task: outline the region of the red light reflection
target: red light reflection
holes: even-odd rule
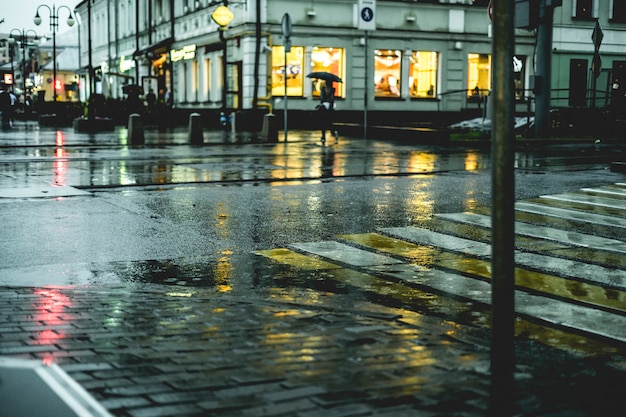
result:
[[[64,145],[65,140],[65,136],[63,132],[59,130],[60,131],[56,131],[56,138],[55,143],[57,147],[60,147]]]
[[[55,141],[56,147],[54,155],[55,158],[53,163],[54,175],[54,183],[58,185],[65,185],[66,177],[67,166],[66,155],[65,151],[62,147],[65,142],[65,134],[61,131],[57,131]]]
[[[43,289],[35,289],[34,294],[41,297],[33,304],[34,313],[33,318],[34,323],[42,327],[42,330],[35,333],[32,337],[31,343],[41,345],[53,345],[57,343],[65,337],[65,333],[58,328],[50,329],[45,327],[61,324],[67,324],[65,315],[66,313],[65,309],[71,306],[71,299],[59,291],[54,289]],[[45,365],[49,365],[55,362],[55,354],[52,352],[42,353],[42,360]]]

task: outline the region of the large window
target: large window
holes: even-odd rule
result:
[[[491,56],[488,54],[480,54],[470,53],[468,56],[468,82],[467,89],[469,98],[475,98],[481,95],[487,94],[491,87]]]
[[[272,95],[277,96],[285,96],[285,82],[286,80],[287,96],[303,96],[303,75],[302,70],[304,66],[304,47],[291,46],[291,52],[286,52],[287,64],[285,68],[285,52],[283,46],[272,46]]]
[[[411,53],[409,68],[409,74],[410,96],[417,98],[435,98],[437,91],[438,65],[438,52],[415,51]]]
[[[345,80],[344,71],[344,49],[340,48],[324,47],[313,47],[311,58],[311,72],[328,72],[336,75]],[[320,81],[316,79],[312,79],[312,95],[315,97],[319,97],[320,93]],[[345,97],[345,88],[343,83],[335,83],[334,86],[336,89],[335,96],[340,97]]]
[[[375,50],[374,78],[375,84],[375,97],[400,97],[401,64],[402,56],[401,52],[397,50]]]

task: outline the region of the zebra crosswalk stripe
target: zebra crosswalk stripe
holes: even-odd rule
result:
[[[567,222],[587,225],[590,230],[596,226],[619,230],[626,228],[625,211],[622,195],[626,195],[626,185],[617,184],[608,187],[584,189],[577,193],[567,193],[516,203],[516,211],[532,213],[537,224],[515,221],[515,231],[521,244],[515,252],[516,314],[523,320],[517,324],[518,332],[554,333],[560,331],[589,336],[590,340],[607,340],[626,344],[626,264],[619,260],[626,251],[626,241],[563,229]],[[490,268],[491,247],[488,242],[491,219],[488,215],[468,212],[435,214],[428,229],[410,226],[379,228],[376,233],[366,233],[338,235],[335,240],[293,243],[287,248],[256,252],[272,259],[310,270],[322,271],[347,285],[373,292],[411,304],[408,300],[418,300],[431,293],[448,298],[460,310],[464,300],[488,307],[491,303]],[[463,234],[480,237],[480,241],[452,235],[455,225]],[[610,207],[597,213],[597,207]],[[548,248],[542,241],[554,242]],[[574,208],[567,207],[569,201]]]

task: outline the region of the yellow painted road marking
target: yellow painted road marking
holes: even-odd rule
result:
[[[407,305],[426,304],[431,311],[440,311],[450,314],[462,315],[465,323],[484,328],[490,328],[491,316],[488,306],[471,306],[467,303],[448,298],[426,293],[400,283],[390,282],[372,275],[349,269],[283,248],[278,249],[256,251],[256,253],[279,263],[289,265],[306,270],[326,270],[327,277],[367,291],[378,291]],[[572,353],[592,357],[604,356],[608,357],[612,366],[622,369],[626,369],[626,360],[622,356],[626,354],[622,349],[583,335],[534,323],[518,317],[516,321],[515,336],[534,340],[545,345]],[[389,248],[396,248],[399,254],[414,254],[415,258],[425,260],[422,253],[430,251],[434,256],[435,249],[414,248],[412,244],[405,245],[400,241],[393,239],[380,239],[383,235],[371,234],[365,234],[370,239],[374,239]]]
[[[428,246],[420,245],[392,238],[375,233],[340,235],[340,238],[377,250],[405,258],[414,264],[429,268],[440,267],[457,271],[464,274],[470,274],[486,279],[491,279],[491,262],[447,252]],[[533,291],[551,295],[556,297],[569,299],[594,306],[608,308],[622,312],[626,312],[626,292],[555,276],[516,267],[515,272],[515,282],[518,287]]]
[[[342,267],[338,265],[315,258],[294,252],[288,249],[278,248],[279,249],[262,250],[256,251],[256,253],[281,263],[294,266],[304,270],[316,270],[337,269]]]

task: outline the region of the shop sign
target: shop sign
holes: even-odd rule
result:
[[[123,73],[135,67],[135,61],[131,59],[127,59],[122,55],[120,58],[119,65],[119,69],[121,73]]]
[[[227,6],[222,5],[222,6],[217,7],[211,16],[214,22],[215,22],[222,28],[226,28],[231,21],[234,17],[234,15]]]
[[[196,44],[192,45],[187,45],[180,49],[170,50],[170,58],[172,62],[177,62],[175,61],[194,59],[196,55]]]

